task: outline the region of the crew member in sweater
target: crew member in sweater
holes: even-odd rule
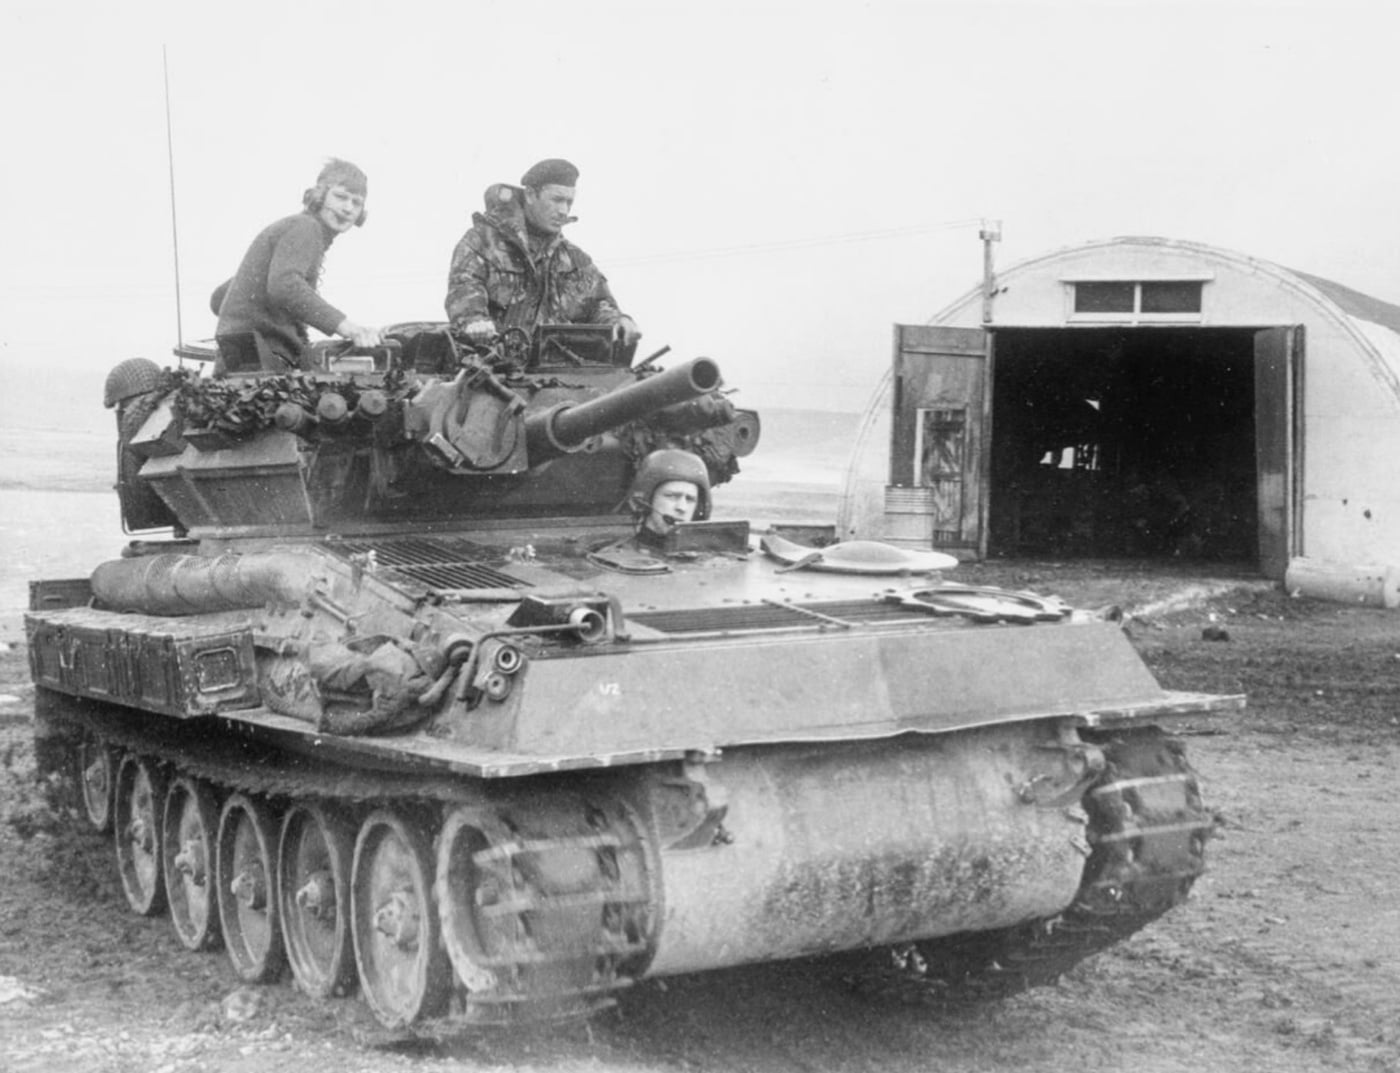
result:
[[[270,224],[254,238],[235,275],[213,292],[210,306],[219,318],[215,336],[220,348],[214,374],[223,375],[232,354],[244,353],[247,340],[254,340],[262,372],[284,372],[307,368],[308,325],[325,334],[343,337],[364,348],[382,343],[381,329],[358,324],[316,293],[324,255],[336,237],[365,222],[366,176],[357,166],[344,160],[330,159],[318,175],[315,186],[303,192],[303,211]]]

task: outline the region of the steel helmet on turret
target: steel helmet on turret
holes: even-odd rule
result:
[[[642,460],[632,484],[628,501],[634,510],[642,512],[648,509],[656,488],[667,481],[687,481],[697,485],[698,499],[694,520],[701,521],[708,519],[711,508],[710,481],[706,465],[697,455],[683,450],[668,448],[651,452]]]
[[[126,399],[160,389],[163,375],[161,368],[151,359],[137,357],[124,360],[111,369],[104,383],[103,407],[110,409]]]

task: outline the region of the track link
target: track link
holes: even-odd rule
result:
[[[621,801],[603,796],[591,799],[567,794],[548,804],[523,799],[486,808],[452,809],[439,839],[436,898],[444,923],[444,943],[464,985],[462,1018],[475,1024],[514,1024],[585,1016],[612,1004],[614,993],[630,985],[645,968],[653,952],[660,912],[660,894],[655,851],[634,814]]]

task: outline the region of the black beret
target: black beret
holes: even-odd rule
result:
[[[567,160],[559,159],[547,159],[537,163],[525,172],[520,181],[522,187],[537,189],[551,184],[569,187],[575,187],[579,172],[577,168]]]

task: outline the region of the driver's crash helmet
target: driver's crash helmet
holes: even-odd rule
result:
[[[711,507],[709,474],[705,463],[694,453],[677,449],[660,449],[652,452],[645,457],[638,469],[630,490],[628,501],[635,514],[645,514],[657,487],[668,481],[687,481],[696,484],[698,491],[694,520],[701,521],[708,519]]]

